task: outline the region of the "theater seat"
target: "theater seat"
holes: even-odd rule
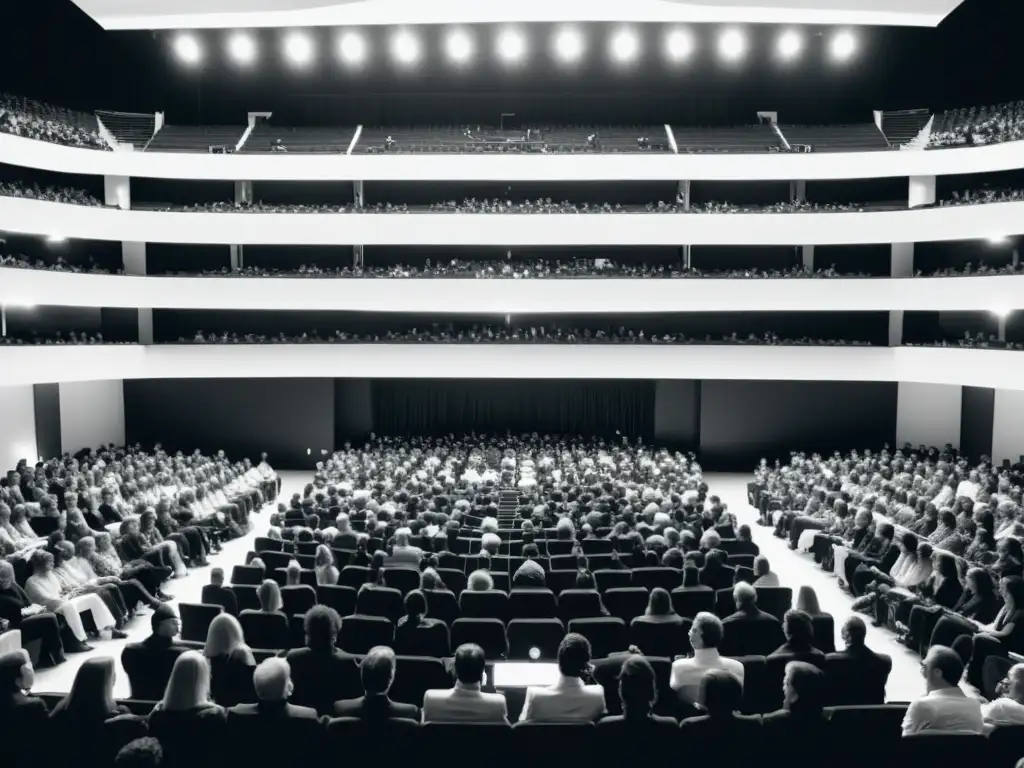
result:
[[[811,616],[814,634],[814,646],[826,654],[830,654],[835,652],[835,628],[834,619],[832,615],[824,613]]]
[[[574,619],[589,618],[596,618],[605,615],[600,594],[596,590],[578,589],[570,589],[564,591],[559,595],[557,609],[559,618],[566,623]]]
[[[499,590],[477,591],[466,590],[462,592],[460,598],[461,618],[496,619],[504,623],[508,618],[509,611],[508,602],[508,593]]]
[[[829,741],[837,745],[855,745],[860,743],[869,733],[873,754],[897,757],[901,754],[902,724],[907,708],[906,703],[865,706],[830,707],[825,710],[828,725],[826,735]],[[863,766],[864,756],[862,750],[847,748],[838,750],[834,757],[836,764],[846,768]]]
[[[508,651],[508,644],[503,621],[493,618],[460,618],[454,622],[451,628],[451,638],[452,646],[456,648],[465,643],[474,643],[480,646],[488,659],[497,659],[506,658]]]
[[[649,600],[649,593],[647,589],[640,587],[628,587],[624,588],[612,588],[607,590],[603,596],[604,603],[610,615],[621,619],[628,624],[635,618],[645,613]]]
[[[509,595],[509,618],[557,618],[557,601],[553,592],[548,589],[512,589]]]
[[[679,615],[692,619],[700,612],[713,612],[715,608],[715,591],[709,587],[700,586],[696,587],[679,587],[671,591],[671,596],[674,609]]]
[[[258,610],[260,606],[258,595],[258,587],[254,585],[233,585],[231,589],[235,595],[237,601],[239,612],[246,610]]]
[[[792,589],[788,587],[756,587],[758,608],[775,616],[781,621],[786,613],[792,606]]]
[[[178,607],[179,615],[181,622],[181,631],[180,635],[182,640],[205,642],[210,624],[216,616],[223,612],[221,605],[213,605],[179,602]]]
[[[359,589],[357,594],[356,613],[363,615],[384,617],[394,623],[404,615],[403,599],[401,593],[396,589],[388,587],[380,587],[369,585]]]
[[[1002,726],[995,729],[989,734],[989,749],[991,764],[994,768],[1014,768],[1019,757],[1024,754],[1024,724],[1015,726]]]
[[[632,582],[634,586],[643,587],[649,590],[660,587],[670,592],[682,585],[682,573],[679,569],[664,567],[641,567],[632,569]]]
[[[287,568],[289,562],[295,558],[291,554],[277,551],[266,551],[259,554],[267,569],[268,574],[279,568]]]
[[[960,733],[930,732],[926,731],[902,737],[899,752],[902,759],[897,758],[900,764],[905,765],[937,766],[942,765],[957,766],[974,765],[985,766],[990,764],[988,739],[984,735]]]
[[[440,659],[421,656],[410,656],[398,655],[396,659],[396,670],[395,679],[389,692],[389,696],[392,700],[422,707],[425,691],[435,689],[448,689],[454,686],[453,676]]]
[[[605,657],[613,653],[628,650],[629,640],[628,626],[621,619],[613,617],[575,619],[568,623],[568,632],[581,634],[588,639],[591,645],[592,657],[597,658]]]
[[[253,546],[258,555],[264,552],[282,552],[284,543],[283,540],[270,538],[270,537],[257,536],[254,540]]]
[[[287,586],[280,588],[283,605],[283,610],[286,615],[303,615],[317,604],[317,594],[315,588],[305,584],[293,586]]]
[[[686,619],[681,623],[654,622],[646,621],[639,617],[630,622],[630,644],[637,646],[645,655],[652,656],[673,658],[677,655],[685,655],[692,651],[689,639],[689,631],[693,621]]]
[[[290,633],[288,620],[284,614],[278,613],[266,613],[261,611],[243,610],[240,614],[239,618],[246,641],[251,647],[266,649],[285,649],[290,647]]]
[[[489,765],[495,762],[500,765],[506,763],[498,756],[507,755],[510,746],[512,729],[507,723],[428,723],[423,724],[421,731],[422,746],[425,754],[432,755],[450,754],[453,745],[457,745],[460,753],[468,755],[487,755],[496,757],[488,760]]]
[[[744,670],[742,713],[750,715],[764,714],[778,709],[774,705],[775,697],[774,693],[767,691],[767,679],[766,660],[764,656],[740,656],[734,658],[742,663]]]
[[[530,765],[534,768],[565,768],[568,759],[575,765],[585,766],[592,762],[596,752],[595,737],[596,730],[593,723],[546,723],[527,721],[515,723],[512,727],[513,744],[518,754],[530,755]],[[571,752],[563,752],[564,745],[572,745]]]
[[[342,618],[355,613],[357,591],[351,587],[336,585],[320,585],[317,589],[317,599],[320,604],[333,608]]]
[[[509,621],[506,630],[508,645],[508,659],[529,660],[531,647],[540,650],[540,660],[554,660],[557,656],[558,647],[565,634],[565,626],[560,619],[514,619]]]
[[[133,699],[157,702],[162,699],[173,666],[178,656],[185,650],[180,648],[170,649],[160,649],[156,653],[137,644],[129,643],[122,651],[121,664],[127,674]]]
[[[420,580],[420,575],[419,571],[411,568],[406,568],[391,567],[382,569],[385,586],[397,589],[403,597],[409,592],[419,588]]]
[[[467,578],[466,574],[459,570],[447,568],[438,568],[437,572],[444,584],[458,599],[462,592],[467,587]]]
[[[243,585],[259,586],[264,579],[264,571],[257,566],[243,565],[237,565],[232,568],[231,581],[232,586]]]
[[[358,566],[348,565],[340,570],[338,585],[351,587],[357,589],[370,580],[370,568],[366,566]]]
[[[333,718],[326,724],[324,749],[319,757],[344,755],[345,764],[391,766],[400,764],[412,754],[419,754],[420,744],[420,724],[413,719],[395,718],[378,721],[367,721],[357,718]],[[285,761],[279,765],[299,765]]]
[[[613,588],[627,588],[632,586],[632,574],[630,570],[624,569],[601,569],[593,571],[599,592],[604,593]]]
[[[461,611],[458,601],[453,593],[447,590],[424,590],[427,606],[427,617],[439,619],[449,626],[457,619],[461,617]]]
[[[385,617],[361,615],[356,614],[343,618],[338,640],[339,647],[349,653],[356,654],[365,654],[373,647],[379,645],[392,645],[394,637],[394,625]]]
[[[876,667],[867,667],[862,663],[837,654],[827,654],[824,669],[827,677],[826,701],[831,705],[868,705],[884,703],[886,685],[892,666],[892,658],[883,654],[879,654],[880,664]]]

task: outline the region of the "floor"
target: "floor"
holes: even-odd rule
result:
[[[821,571],[809,556],[790,551],[786,542],[772,536],[770,530],[756,525],[757,513],[746,501],[746,475],[709,473],[706,478],[713,493],[720,496],[741,523],[750,523],[756,541],[786,587],[812,586],[817,593],[822,610],[835,615],[837,632],[849,610],[852,599],[838,587],[834,575]],[[67,662],[55,668],[38,671],[35,692],[67,692],[82,661],[90,656],[109,655],[115,657],[118,673],[114,692],[117,699],[131,696],[127,676],[120,667],[120,653],[126,643],[139,641],[149,635],[149,610],[137,615],[127,628],[128,640],[95,641],[95,650],[89,653],[70,655]],[[895,641],[895,635],[885,630],[873,627],[868,623],[868,646],[893,657],[893,668],[887,685],[887,698],[891,701],[907,701],[922,693],[918,656]],[[251,549],[254,536],[265,534],[272,506],[253,516],[253,530],[242,538],[226,543],[221,554],[210,557],[211,564],[224,568],[229,575],[232,566],[243,561],[246,552]],[[184,578],[170,582],[166,589],[177,601],[199,602],[201,591],[209,578],[209,567],[194,569]],[[282,496],[301,491],[310,476],[303,472],[282,472]],[[837,647],[841,647],[841,639],[836,637]]]

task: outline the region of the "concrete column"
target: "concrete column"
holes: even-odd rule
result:
[[[243,246],[239,245],[230,245],[230,267],[233,271],[241,268],[244,264]]]
[[[913,273],[914,251],[914,243],[893,243],[891,247],[891,261],[890,276],[894,278],[912,277]],[[903,324],[904,314],[902,310],[891,310],[889,314],[889,346],[901,346],[903,339]]]
[[[122,255],[124,270],[127,275],[145,276],[147,272],[146,242],[122,242]],[[138,308],[138,340],[140,344],[153,344],[152,308]]]
[[[364,266],[364,250],[363,245],[359,244],[353,245],[353,266],[356,268],[360,268]]]
[[[689,211],[691,206],[691,182],[688,180],[678,182],[677,193],[677,201],[681,201],[685,211]]]
[[[1005,343],[1006,339],[1006,331],[1007,327],[1008,313],[1002,313],[997,316],[998,320],[997,327],[997,337],[999,342]]]
[[[364,207],[364,185],[362,180],[353,181],[353,196],[354,204],[357,209],[360,209]]]
[[[691,245],[683,245],[682,248],[682,257],[683,265],[684,269],[690,269],[692,264],[691,251]]]
[[[234,200],[235,204],[243,204],[250,205],[253,201],[252,181],[235,181],[234,186],[235,191]]]
[[[1018,248],[1014,248],[1012,252],[1012,265],[1015,269],[1019,266],[1020,260],[1020,256]]]
[[[908,199],[910,208],[934,204],[936,200],[936,176],[910,176],[909,180]]]
[[[131,208],[130,178],[123,176],[104,176],[104,203],[109,206],[115,206],[120,209],[126,210]]]
[[[796,203],[802,203],[806,201],[806,180],[796,180],[790,182],[790,201]]]
[[[802,248],[802,265],[805,271],[814,271],[814,257],[815,245],[804,245]]]

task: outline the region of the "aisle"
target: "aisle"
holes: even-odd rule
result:
[[[89,641],[95,648],[90,653],[68,655],[65,663],[54,668],[37,671],[33,690],[38,693],[66,693],[70,688],[78,668],[88,657],[111,656],[115,659],[117,675],[114,690],[115,698],[130,698],[129,679],[120,664],[121,651],[127,643],[141,641],[150,635],[150,611],[147,607],[139,612],[126,628],[127,640]],[[261,512],[252,514],[253,528],[246,536],[224,543],[222,553],[208,557],[211,566],[191,569],[185,578],[169,581],[164,589],[175,597],[169,604],[175,605],[179,602],[200,602],[202,589],[208,583],[211,567],[224,568],[226,580],[230,580],[231,569],[236,565],[244,563],[246,553],[250,550],[257,535],[265,535],[273,505],[267,505]],[[286,497],[301,491],[310,478],[309,472],[281,472],[282,485],[281,496]]]
[[[835,576],[820,569],[808,554],[790,551],[787,541],[772,536],[772,529],[757,525],[758,512],[747,503],[746,490],[749,475],[708,473],[706,477],[711,494],[719,495],[737,517],[739,524],[750,524],[754,539],[778,576],[782,585],[793,588],[795,602],[798,587],[805,585],[813,587],[818,597],[821,609],[833,615],[835,619],[837,650],[843,647],[840,632],[842,623],[851,612],[852,598],[839,587]],[[894,661],[887,687],[887,701],[908,701],[923,693],[923,681],[920,674],[918,655],[896,641],[895,635],[887,630],[872,626],[869,618],[861,614],[867,625],[867,645],[873,650],[890,655]]]

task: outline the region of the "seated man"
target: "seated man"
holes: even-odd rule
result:
[[[1024,725],[1024,663],[1018,663],[1011,667],[1006,677],[997,688],[1000,697],[982,705],[981,710],[986,732],[990,732],[998,727]]]
[[[65,645],[61,637],[61,630],[57,614],[49,611],[43,606],[33,604],[24,591],[16,582],[14,569],[10,562],[0,559],[0,619],[8,620],[10,630],[20,630],[22,647],[34,642],[39,642],[40,648],[39,658],[41,666],[53,666],[64,661]],[[73,653],[88,649],[69,633],[67,651]]]
[[[306,644],[305,648],[292,648],[287,655],[295,690],[293,698],[297,703],[314,708],[322,715],[328,715],[333,711],[335,698],[339,695],[355,695],[361,690],[360,673],[355,657],[337,648],[336,643],[342,620],[334,609],[323,605],[316,605],[306,613],[303,620]]]
[[[542,688],[528,687],[519,721],[558,722],[593,722],[606,712],[603,686],[584,684],[582,677],[590,675],[591,650],[589,641],[578,633],[568,633],[561,642],[557,654],[559,679],[553,686]]]
[[[823,665],[826,655],[813,645],[814,639],[814,628],[810,615],[803,611],[795,609],[789,609],[785,614],[782,626],[785,642],[772,652],[770,656],[794,655],[799,656],[801,660]]]
[[[672,663],[670,683],[671,688],[677,692],[681,700],[687,704],[701,704],[700,699],[701,685],[705,671],[712,669],[722,669],[735,675],[742,684],[744,677],[744,668],[741,662],[735,659],[721,657],[718,648],[723,638],[723,624],[714,614],[707,612],[699,612],[695,618],[689,632],[689,639],[695,655],[691,658],[678,658]]]
[[[539,557],[539,548],[535,543],[523,545],[522,554],[525,559],[513,575],[512,582],[512,588],[546,588],[546,575],[544,569],[537,561]]]
[[[211,570],[210,577],[210,584],[204,586],[201,595],[202,603],[222,606],[225,613],[237,616],[239,611],[237,598],[231,588],[224,586],[225,576],[223,568],[217,567]]]
[[[275,721],[286,718],[302,719],[318,722],[317,711],[311,708],[291,704],[287,701],[294,689],[290,674],[290,666],[286,660],[278,657],[272,657],[261,662],[253,672],[253,685],[259,702],[238,704],[228,709],[227,714],[230,728],[231,721],[246,718],[257,718]],[[268,722],[267,727],[271,729],[275,726]]]
[[[455,650],[454,659],[455,686],[450,689],[425,691],[423,706],[423,722],[442,722],[507,723],[507,703],[502,693],[486,693],[481,691],[485,673],[485,656],[481,647],[475,644],[462,644]]]
[[[403,567],[418,568],[424,555],[423,550],[418,547],[410,545],[411,530],[407,528],[398,528],[395,533],[395,541],[391,555],[386,558],[384,563],[385,567]]]
[[[360,675],[365,695],[360,698],[337,701],[334,706],[335,714],[339,717],[351,717],[367,720],[385,720],[391,718],[405,718],[417,720],[421,717],[419,709],[416,705],[394,702],[387,696],[396,674],[396,658],[393,650],[385,646],[375,646],[366,654],[360,665]]]
[[[733,587],[733,595],[737,611],[722,621],[724,635],[721,643],[722,653],[731,656],[756,655],[768,655],[781,645],[784,638],[781,622],[774,616],[757,608],[757,593],[753,586],[742,581]]]
[[[959,686],[964,670],[964,663],[960,656],[950,648],[937,645],[930,648],[922,664],[922,670],[926,683],[926,694],[912,701],[903,720],[903,735],[927,731],[937,731],[978,734],[984,733],[984,727],[980,703],[963,692]]]

